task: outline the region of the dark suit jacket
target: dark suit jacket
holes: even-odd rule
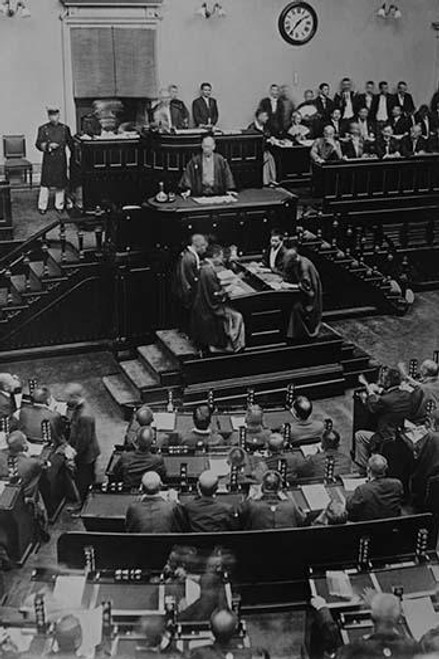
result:
[[[333,100],[327,97],[325,105],[321,96],[319,95],[315,102],[316,107],[319,115],[322,120],[328,120],[332,112],[335,107],[335,104]]]
[[[180,129],[185,127],[189,120],[189,112],[184,102],[179,99],[172,99],[170,102],[170,109],[173,127]]]
[[[123,452],[119,460],[114,469],[114,477],[118,480],[122,481],[127,488],[139,488],[143,474],[149,471],[155,471],[164,480],[166,476],[166,470],[163,458],[162,456],[139,450]]]
[[[415,106],[412,95],[409,93],[404,94],[402,103],[397,93],[393,97],[393,106],[398,105],[400,106],[404,115],[408,115],[412,114],[415,110]]]
[[[372,96],[370,104],[368,106],[367,99],[368,95],[364,92],[357,95],[357,107],[358,111],[361,108],[365,107],[369,109],[369,111],[371,110],[374,105],[374,99],[376,96],[375,94],[373,95]]]
[[[278,496],[266,493],[258,500],[247,499],[242,505],[239,510],[239,516],[242,526],[246,530],[252,530],[282,528],[293,528],[304,524],[306,518],[305,514],[300,511],[290,499],[281,500]]]
[[[353,143],[349,138],[347,142],[341,142],[341,145],[343,156],[349,159],[361,158],[367,151],[367,145],[361,139],[359,145],[359,149],[358,156],[355,151]]]
[[[273,113],[270,97],[264,97],[260,102],[258,106],[260,110],[263,110],[268,113],[269,118],[267,124],[269,130],[272,135],[279,135],[283,133],[285,129],[284,122],[284,102],[282,98],[277,98],[277,104],[276,111]]]
[[[409,132],[411,126],[411,122],[405,117],[401,116],[396,121],[392,118],[388,123],[392,126],[394,135],[403,135]]]
[[[235,530],[237,529],[237,518],[231,506],[214,497],[205,496],[199,495],[191,501],[184,504],[183,508],[187,523],[189,532],[221,532]]]
[[[357,487],[351,497],[348,497],[346,505],[350,521],[365,521],[386,518],[397,517],[401,515],[401,506],[403,498],[403,487],[401,481],[391,478],[381,478],[366,483]]]
[[[209,98],[209,106],[208,108],[204,97],[197,97],[192,104],[192,113],[195,126],[206,125],[208,124],[210,118],[210,124],[213,126],[217,124],[219,116],[217,101],[213,98]]]
[[[376,116],[378,111],[379,106],[380,94],[377,94],[374,98],[373,104],[370,109],[370,117],[372,120],[376,120]],[[391,111],[393,107],[394,103],[394,97],[390,94],[386,94],[386,102],[388,118],[390,119],[391,115]]]
[[[339,123],[337,128],[336,123],[331,120],[324,124],[327,125],[332,125],[334,128],[336,132],[336,138],[344,136],[348,130],[350,121],[341,119]],[[323,132],[324,126],[322,126],[322,134]]]
[[[44,405],[23,404],[20,410],[19,417],[18,426],[30,441],[39,441],[43,440],[42,427],[42,421],[49,421],[53,439],[55,443],[62,437],[64,426],[61,416]]]
[[[428,152],[428,144],[427,139],[421,136],[417,139],[415,144],[410,136],[405,136],[401,141],[401,154],[405,157],[409,157],[415,155],[421,151]]]
[[[284,257],[286,252],[286,248],[282,244],[277,254],[275,259],[275,263],[274,272],[280,273],[283,271],[283,267]],[[270,259],[271,247],[269,247],[263,251],[262,260],[265,267],[270,267]]]
[[[181,511],[180,506],[173,502],[166,501],[158,494],[153,496],[144,496],[141,501],[132,504],[128,507],[126,515],[126,531],[130,533],[166,533],[179,532],[182,530]]]
[[[346,105],[346,101],[345,97],[343,93],[336,93],[334,97],[334,103],[335,107],[339,108],[342,114],[343,119],[344,112]],[[351,90],[350,95],[354,117],[357,112],[358,106],[358,101],[357,94]]]
[[[291,443],[295,445],[316,443],[321,440],[324,429],[324,422],[319,420],[310,418],[303,420],[297,420],[292,417],[291,422]]]
[[[337,449],[328,449],[309,457],[299,468],[298,477],[317,478],[323,479],[325,477],[326,461],[326,457],[332,457],[334,460],[334,474],[335,476],[348,474],[352,472],[352,463],[350,457]]]
[[[14,412],[15,412],[16,408],[14,397],[12,395],[8,395],[6,392],[0,391],[0,418],[5,417],[11,417]]]
[[[22,481],[23,492],[25,497],[34,498],[37,496],[39,481],[43,468],[43,463],[37,458],[29,457],[24,453],[20,453],[16,456],[17,460],[17,469],[19,477]],[[8,462],[8,458],[10,454],[8,450],[0,450],[0,477],[7,479],[9,473]]]
[[[175,293],[184,308],[189,309],[191,308],[196,292],[196,288],[198,283],[199,271],[199,265],[200,261],[197,261],[195,254],[187,248],[178,257],[175,275]]]
[[[374,150],[376,154],[379,158],[383,158],[386,153],[386,143],[381,136],[375,142]],[[400,152],[400,145],[399,141],[392,137],[389,143],[389,155],[397,153],[395,152]]]
[[[373,394],[368,397],[367,404],[370,411],[376,416],[377,426],[376,439],[379,441],[387,441],[395,439],[398,429],[406,419],[411,420],[415,419],[422,404],[423,396],[422,391],[416,389],[412,392],[396,387],[383,392],[381,395]]]
[[[80,464],[90,464],[95,462],[100,453],[100,450],[96,435],[95,418],[88,404],[83,402],[74,409],[71,417],[69,442],[77,452],[76,461],[79,468]]]
[[[182,436],[181,440],[181,444],[190,448],[191,449],[196,449],[201,443],[205,446],[217,446],[225,443],[221,435],[212,430],[208,433],[197,432],[194,428],[192,430]]]
[[[364,657],[371,658],[388,656],[400,659],[412,659],[416,656],[421,656],[421,649],[418,643],[414,640],[399,634],[396,631],[387,633],[381,632],[376,632],[369,635],[362,639],[358,640],[351,644],[340,647],[336,655],[337,659],[347,659],[351,657]]]

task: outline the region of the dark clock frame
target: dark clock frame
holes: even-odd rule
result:
[[[307,44],[316,34],[318,27],[318,18],[317,13],[313,7],[309,3],[302,0],[296,0],[289,3],[282,11],[278,20],[278,29],[283,39],[289,44],[299,46]],[[303,40],[298,40],[294,39],[286,32],[284,24],[286,17],[291,10],[292,9],[298,6],[304,7],[311,15],[313,19],[313,28],[308,36]]]

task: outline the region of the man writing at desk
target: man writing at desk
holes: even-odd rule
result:
[[[212,136],[206,136],[202,141],[201,147],[202,153],[193,157],[186,167],[180,182],[179,187],[182,191],[184,196],[209,196],[224,195],[231,192],[235,189],[235,184],[233,176],[228,163],[220,154],[215,153],[216,142]]]

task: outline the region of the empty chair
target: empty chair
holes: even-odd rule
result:
[[[4,170],[6,178],[9,179],[11,173],[19,173],[24,183],[28,183],[32,189],[33,171],[33,167],[31,162],[26,159],[26,143],[24,135],[3,135]]]

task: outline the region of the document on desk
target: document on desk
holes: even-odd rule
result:
[[[246,425],[246,423],[245,416],[231,416],[231,421],[233,430],[237,431],[241,427]]]
[[[367,482],[367,478],[354,478],[344,477],[343,475],[342,479],[343,485],[346,492],[354,492],[358,486],[365,484]]]
[[[215,205],[232,203],[237,202],[237,198],[232,195],[220,195],[222,196],[200,197],[191,197],[195,202],[202,205]]]
[[[74,615],[79,619],[82,630],[82,644],[78,651],[78,656],[94,657],[96,648],[102,641],[102,606],[99,606],[94,609],[88,610],[75,611]]]
[[[167,431],[172,432],[175,428],[176,418],[176,414],[172,412],[161,412],[157,413],[154,413],[154,420],[152,426],[156,428],[161,431]]]
[[[330,595],[348,600],[352,600],[354,598],[354,594],[349,576],[343,571],[326,571],[326,578],[328,589]]]
[[[63,607],[71,609],[81,608],[83,595],[86,583],[86,577],[81,575],[75,575],[65,576],[61,575],[57,577],[53,595],[54,599]]]
[[[420,638],[429,630],[439,625],[439,615],[435,612],[432,601],[428,596],[416,599],[407,599],[403,600],[402,606],[405,618],[410,631],[415,640],[419,641]]]
[[[303,485],[301,488],[304,496],[308,504],[310,510],[315,511],[321,510],[326,508],[330,501],[330,498],[323,484],[314,484],[312,485]]]
[[[0,450],[7,449],[7,436],[5,432],[0,432]]]
[[[208,461],[209,459],[209,470],[215,474],[219,478],[223,477],[229,474],[230,468],[226,458],[216,457],[209,456]]]
[[[42,443],[37,444],[28,442],[28,452],[29,456],[39,457],[44,449],[46,444]]]
[[[307,457],[312,456],[317,454],[319,450],[319,444],[309,444],[307,445],[302,445],[301,444],[300,449],[304,456]]]

